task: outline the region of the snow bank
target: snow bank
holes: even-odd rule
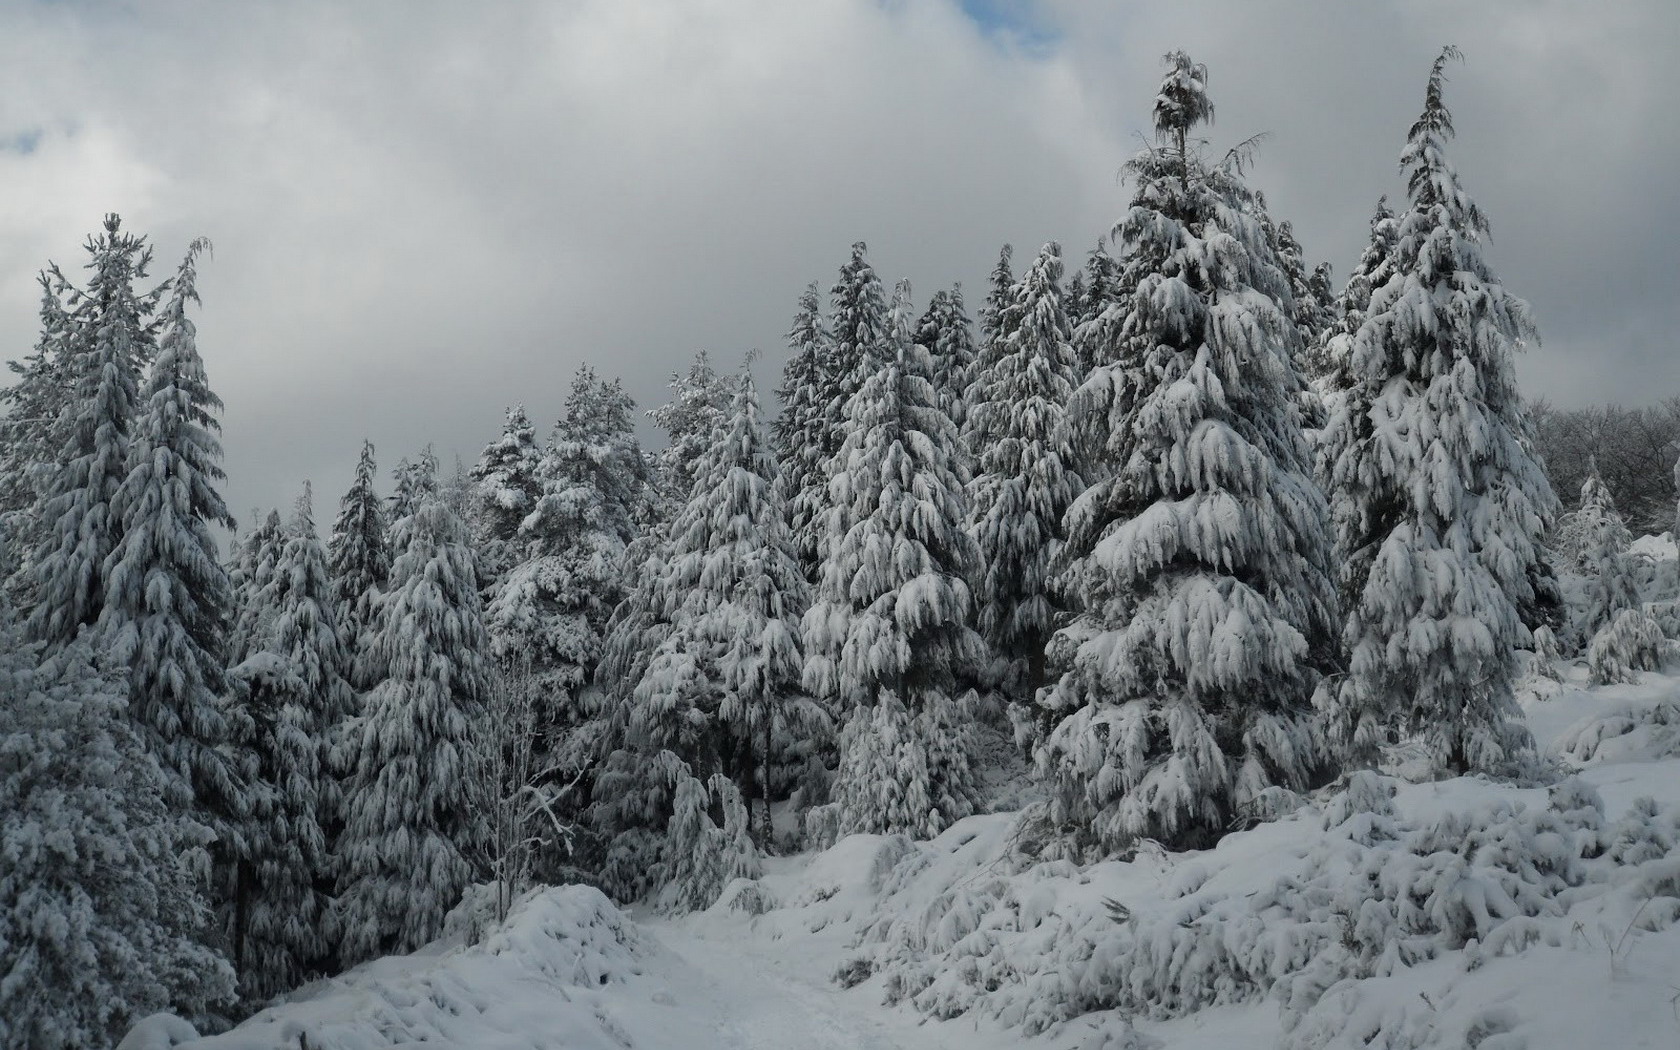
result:
[[[531,1050],[552,1045],[574,1050],[621,1050],[633,1044],[626,1015],[644,1007],[654,992],[645,969],[646,939],[597,889],[575,886],[542,890],[522,899],[503,926],[479,944],[451,950],[433,947],[411,956],[380,959],[333,979],[309,985],[225,1034],[193,1040],[184,1022],[165,1016],[146,1019],[121,1044],[127,1050],[155,1050],[177,1046],[200,1050],[360,1050],[422,1043],[496,1050]]]

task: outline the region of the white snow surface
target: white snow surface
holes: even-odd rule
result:
[[[1143,847],[1130,859],[1084,865],[1056,858],[1026,812],[970,816],[929,842],[888,835],[851,835],[821,853],[767,859],[762,879],[733,881],[709,910],[677,919],[617,907],[589,887],[544,888],[525,897],[504,926],[472,944],[446,941],[307,986],[228,1033],[191,1041],[172,1018],[148,1018],[123,1045],[129,1050],[350,1050],[403,1046],[644,1050],[989,1050],[1020,1046],[1060,1050],[1210,1050],[1229,1047],[1532,1050],[1677,1046],[1680,1031],[1680,677],[1642,672],[1635,683],[1588,689],[1584,666],[1519,690],[1530,729],[1568,778],[1548,790],[1473,778],[1414,784],[1368,773],[1198,854]]]

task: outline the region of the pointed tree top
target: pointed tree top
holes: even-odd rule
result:
[[[1177,140],[1199,123],[1213,123],[1214,109],[1207,92],[1208,73],[1205,65],[1194,63],[1186,52],[1175,50],[1162,57],[1167,68],[1154,103],[1153,116],[1156,133],[1164,140]]]

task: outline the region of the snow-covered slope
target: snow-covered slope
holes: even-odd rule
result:
[[[1568,775],[1549,787],[1519,787],[1470,778],[1416,785],[1367,773],[1198,854],[1141,849],[1129,860],[1083,865],[1050,856],[1052,839],[1019,813],[977,815],[925,843],[898,836],[852,836],[819,854],[771,860],[761,880],[734,882],[710,910],[678,920],[625,916],[592,889],[541,890],[484,942],[383,960],[308,988],[228,1034],[190,1044],[208,1050],[350,1050],[417,1043],[469,1047],[763,1048],[1119,1047],[1460,1048],[1548,1050],[1675,1045],[1680,1033],[1680,679],[1646,673],[1637,684],[1586,690],[1582,668],[1569,668],[1563,683],[1528,690],[1528,722]],[[160,1020],[131,1039],[132,1050],[172,1045]]]

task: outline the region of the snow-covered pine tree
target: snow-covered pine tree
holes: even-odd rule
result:
[[[701,459],[694,489],[672,526],[662,591],[672,596],[671,630],[650,661],[635,690],[635,705],[629,721],[632,738],[645,748],[670,750],[683,758],[698,777],[722,772],[739,786],[744,797],[760,800],[760,829],[769,831],[770,765],[795,743],[808,745],[830,729],[821,711],[797,694],[802,662],[798,622],[807,604],[807,586],[793,548],[778,487],[776,461],[760,422],[758,396],[749,371],[744,370],[736,385],[727,425]]]
[[[781,409],[771,431],[782,472],[781,485],[792,535],[808,579],[815,575],[817,562],[815,522],[826,505],[826,461],[838,447],[825,424],[833,349],[832,339],[821,312],[821,296],[816,281],[803,291],[787,340],[791,352],[777,390]]]
[[[145,278],[152,254],[143,237],[121,232],[120,218],[113,213],[104,220],[104,233],[87,239],[91,276],[86,290],[77,289],[61,278],[69,304],[66,384],[70,391],[56,429],[64,443],[56,458],[58,466],[41,495],[34,517],[45,524],[30,567],[31,608],[27,620],[28,634],[53,646],[63,645],[97,621],[106,599],[106,562],[123,541],[123,521],[110,505],[130,468],[129,444],[139,406],[141,375],[156,346],[152,314],[163,289],[138,292],[134,283]]]
[[[842,743],[843,762],[833,790],[841,831],[902,831],[929,837],[972,810],[976,789],[967,754],[966,723],[956,715],[956,687],[974,678],[985,647],[970,625],[972,598],[967,582],[979,555],[966,528],[965,479],[952,463],[958,436],[933,387],[933,366],[925,349],[914,342],[908,284],[901,281],[889,321],[891,355],[877,368],[848,406],[846,440],[833,462],[827,534],[832,538],[817,598],[802,624],[808,653],[803,684],[849,724]],[[853,753],[895,745],[866,729],[882,705],[901,713],[905,731],[896,745],[917,759],[883,782],[872,774],[885,765]]]
[[[1275,250],[1279,264],[1288,282],[1293,313],[1292,318],[1300,330],[1303,348],[1318,345],[1333,318],[1333,304],[1327,299],[1321,298],[1321,290],[1329,278],[1326,263],[1311,271],[1306,270],[1302,247],[1296,238],[1290,221],[1285,220],[1275,226]]]
[[[33,352],[22,361],[7,361],[17,381],[0,392],[0,555],[0,586],[28,601],[29,583],[25,569],[48,524],[35,511],[51,482],[66,440],[60,424],[69,395],[70,355],[70,322],[63,300],[65,290],[54,273],[43,271],[38,278],[41,289],[41,331]]]
[[[371,646],[371,629],[378,599],[386,585],[391,564],[384,509],[374,487],[377,469],[372,441],[364,441],[351,486],[342,499],[328,548],[335,606],[335,619],[350,665],[349,678],[354,691],[365,692],[377,684],[376,670],[364,656]]]
[[[412,515],[422,503],[436,497],[441,498],[440,465],[432,446],[428,445],[422,452],[418,460],[402,459],[392,473],[393,491],[389,498],[388,519],[394,524]]]
[[[1158,146],[1139,153],[1126,168],[1135,185],[1131,208],[1114,230],[1134,283],[1124,312],[1123,347],[1107,349],[1110,363],[1135,358],[1138,377],[1117,362],[1098,367],[1074,404],[1072,425],[1114,460],[1114,475],[1087,490],[1068,514],[1068,582],[1080,594],[1083,611],[1055,640],[1066,671],[1039,699],[1054,725],[1036,752],[1036,765],[1052,790],[1052,815],[1087,842],[1109,851],[1146,836],[1171,844],[1203,844],[1221,835],[1236,815],[1268,788],[1306,789],[1328,770],[1310,698],[1327,656],[1335,611],[1326,507],[1311,474],[1296,401],[1295,324],[1276,304],[1287,299],[1287,285],[1233,158],[1209,164],[1191,136],[1212,114],[1205,67],[1174,51],[1153,108]]]
[[[241,731],[240,749],[252,763],[252,777],[261,791],[244,826],[246,846],[241,869],[238,966],[243,991],[252,1000],[262,1000],[294,986],[331,954],[324,925],[332,882],[331,839],[339,831],[342,796],[332,750],[357,706],[347,676],[349,660],[336,626],[337,607],[326,555],[315,529],[308,485],[295,508],[275,565],[257,601],[271,613],[254,651],[233,668],[235,707]]]
[[[1061,551],[1064,515],[1083,485],[1072,469],[1064,432],[1065,407],[1073,392],[1076,373],[1069,321],[1059,287],[1063,266],[1059,244],[1047,243],[1019,282],[1011,309],[1016,327],[970,385],[969,445],[978,451],[977,471],[969,487],[973,534],[978,546],[980,571],[976,582],[977,622],[1000,668],[999,685],[1013,699],[1028,699],[1045,680],[1045,648],[1066,606],[1055,585],[1053,570]]]
[[[633,403],[617,381],[604,382],[586,365],[576,373],[566,407],[542,460],[543,495],[520,529],[527,557],[500,581],[485,611],[492,653],[500,661],[527,661],[544,702],[538,719],[543,728],[542,764],[566,779],[594,767],[603,752],[610,711],[603,691],[590,685],[613,611],[625,595],[627,545],[636,534],[636,509],[643,504],[653,476],[633,434]],[[587,801],[592,782],[587,777],[569,802],[581,808]]]
[[[677,515],[694,489],[695,477],[703,457],[727,419],[732,393],[732,383],[712,367],[708,354],[701,350],[685,372],[672,374],[670,382],[672,397],[668,403],[648,411],[647,416],[667,435],[666,445],[656,455],[660,510],[659,520],[668,520]]]
[[[978,354],[960,283],[948,290],[935,291],[917,326],[915,340],[927,349],[933,362],[935,388],[944,410],[961,431],[965,420],[968,391]]]
[[[519,526],[534,508],[541,493],[540,454],[533,427],[522,404],[508,408],[501,435],[485,448],[471,475],[475,482],[480,530],[477,540],[482,553],[481,562],[488,578],[480,582],[488,585],[520,560],[518,536]]]
[[[1120,263],[1108,252],[1107,239],[1103,238],[1088,254],[1084,270],[1084,294],[1078,301],[1070,301],[1068,313],[1073,332],[1073,347],[1080,383],[1104,357],[1103,347],[1118,341],[1119,316],[1107,314],[1110,308],[1124,301]],[[1108,316],[1109,322],[1098,323]]]
[[[795,508],[796,516],[810,522],[815,535],[809,538],[795,537],[801,549],[813,551],[819,576],[831,544],[837,541],[852,520],[844,513],[836,517],[831,488],[837,471],[843,469],[839,455],[851,425],[848,406],[857,394],[893,355],[887,303],[881,281],[866,259],[866,244],[857,241],[831,292],[831,352],[824,382],[822,416],[819,424],[824,443],[824,484],[814,491],[819,502],[808,509]]]
[[[1557,502],[1532,448],[1527,411],[1517,391],[1512,353],[1534,330],[1526,305],[1504,290],[1481,255],[1488,222],[1460,185],[1446,155],[1453,124],[1442,97],[1445,63],[1459,54],[1448,47],[1432,66],[1423,112],[1411,129],[1401,157],[1411,203],[1400,219],[1386,280],[1375,291],[1348,353],[1350,382],[1322,436],[1335,498],[1335,515],[1349,615],[1343,633],[1349,673],[1328,703],[1336,733],[1354,761],[1368,761],[1389,733],[1421,734],[1437,767],[1454,772],[1503,769],[1532,744],[1513,701],[1514,652],[1529,639],[1520,608],[1533,600],[1535,567],[1543,558],[1540,542]]]
[[[1373,290],[1386,282],[1398,235],[1398,220],[1384,196],[1379,199],[1371,220],[1368,243],[1331,309],[1331,318],[1318,341],[1308,346],[1304,360],[1309,374],[1324,378],[1327,410],[1334,412],[1334,399],[1354,381],[1350,363],[1353,336],[1364,322]]]
[[[230,587],[235,605],[232,625],[227,645],[227,660],[231,667],[262,648],[270,633],[276,610],[268,602],[272,594],[270,587],[285,544],[285,530],[278,511],[271,509],[258,525],[240,542],[230,577]]]
[[[184,778],[201,814],[219,830],[239,817],[241,789],[219,749],[228,732],[219,701],[226,688],[225,659],[233,592],[212,529],[234,526],[220,492],[219,398],[210,390],[187,308],[198,301],[195,263],[208,242],[194,242],[178,271],[161,318],[162,331],[128,447],[128,470],[107,504],[119,541],[108,553],[99,575],[106,585],[97,626],[99,642],[111,664],[128,672],[130,714],[167,769]]]
[[[1571,518],[1569,531],[1573,542],[1573,569],[1585,579],[1584,600],[1573,616],[1575,639],[1583,647],[1622,610],[1637,607],[1639,603],[1638,587],[1627,553],[1632,538],[1594,464],[1582,487],[1579,506]]]
[[[373,645],[386,677],[367,695],[364,711],[350,722],[346,735],[349,778],[345,786],[345,824],[338,851],[340,896],[334,913],[344,961],[349,964],[378,954],[414,950],[439,934],[444,916],[471,880],[480,820],[471,810],[469,730],[485,697],[487,644],[469,537],[464,523],[417,477],[412,511],[394,529],[394,558],[387,591],[378,604]]]
[[[1006,243],[1001,247],[998,259],[988,277],[988,292],[979,314],[980,330],[980,350],[982,354],[1008,336],[1008,309],[1015,299],[1015,281],[1012,270],[1013,246]]]
[[[193,867],[213,835],[176,802],[179,776],[163,768],[126,711],[127,685],[96,672],[86,643],[70,643],[43,660],[40,644],[26,644],[7,611],[0,625],[0,976],[0,1046],[63,1050],[111,1047],[138,1019],[165,1008],[199,1021],[233,997],[234,973],[225,958],[205,944],[211,915]]]

